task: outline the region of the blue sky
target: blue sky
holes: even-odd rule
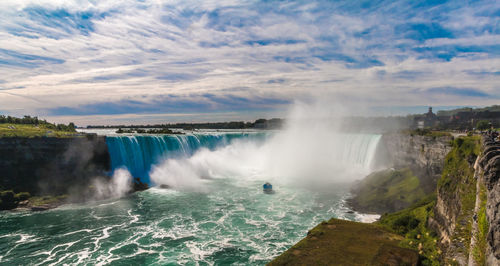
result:
[[[362,108],[354,108],[368,114],[398,114],[420,110],[425,111],[426,106],[482,106],[500,103],[500,2],[493,1],[188,1],[134,0],[1,0],[0,6],[0,112],[13,115],[33,114],[59,121],[75,121],[79,124],[106,123],[227,120],[250,120],[260,117],[281,116],[294,101],[310,101],[319,98]]]

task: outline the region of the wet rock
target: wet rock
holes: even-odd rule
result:
[[[45,211],[51,209],[51,206],[49,205],[38,205],[40,206],[35,206],[31,207],[31,210],[34,211]]]

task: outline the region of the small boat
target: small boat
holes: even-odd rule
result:
[[[263,186],[263,189],[264,193],[269,194],[274,194],[274,189],[273,191],[272,186],[271,184],[267,182],[267,184],[266,182]]]

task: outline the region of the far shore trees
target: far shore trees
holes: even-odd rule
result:
[[[22,118],[19,118],[11,116],[0,115],[0,124],[20,124],[27,125],[42,126],[46,128],[55,130],[71,132],[76,132],[76,127],[74,123],[72,122],[67,125],[63,124],[58,124],[47,122],[46,120],[42,120],[35,116],[34,117],[26,115]]]

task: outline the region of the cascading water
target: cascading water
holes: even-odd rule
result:
[[[359,221],[368,216],[350,212],[345,202],[349,189],[347,181],[361,178],[370,170],[380,135],[358,134],[333,134],[326,130],[311,130],[305,126],[296,131],[292,130],[272,133],[236,134],[207,133],[198,135],[131,136],[111,136],[107,138],[113,169],[126,168],[135,176],[147,181],[150,176],[153,183],[170,185],[172,189],[153,188],[117,199],[79,205],[68,205],[51,211],[34,213],[0,213],[0,264],[12,265],[27,264],[90,264],[163,265],[178,264],[201,265],[264,265],[305,236],[308,230],[323,220],[333,217]],[[263,181],[271,181],[276,194],[268,195],[262,192]],[[116,171],[127,177],[126,170]]]
[[[337,159],[339,159],[343,162],[348,163],[353,165],[357,165],[361,166],[364,170],[371,170],[375,155],[377,146],[382,135],[362,134],[344,134],[342,137],[342,146],[340,147],[341,153],[337,153]]]
[[[271,181],[279,184],[294,183],[320,186],[324,183],[350,182],[369,173],[379,139],[381,135],[357,134],[338,134],[333,138],[322,140],[311,138],[296,138],[292,141],[286,136],[281,133],[277,133],[264,142],[257,143],[250,140],[238,141],[226,146],[213,150],[204,150],[187,157],[171,157],[153,166],[150,175],[155,184],[165,184],[178,189],[201,190],[205,179],[223,178],[236,179],[240,183],[247,179],[265,181]]]
[[[150,184],[149,175],[152,166],[166,159],[177,158],[183,158],[191,156],[202,147],[211,150],[230,144],[234,139],[248,138],[256,140],[262,139],[266,135],[262,133],[214,133],[210,134],[169,135],[152,136],[148,135],[108,136],[106,140],[111,159],[111,167],[113,171],[122,168],[126,168],[134,178],[140,178],[141,182]]]

